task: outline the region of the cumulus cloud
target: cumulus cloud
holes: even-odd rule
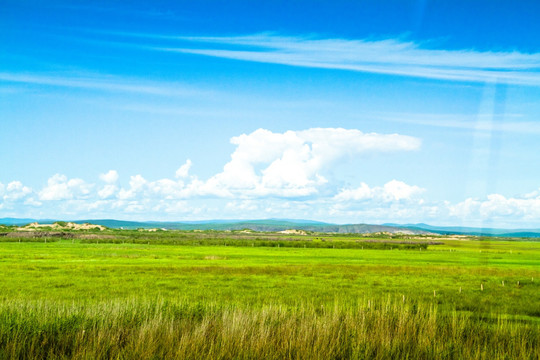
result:
[[[532,191],[521,196],[509,197],[499,194],[492,194],[482,199],[469,198],[457,203],[443,202],[430,202],[423,198],[424,188],[397,180],[391,180],[380,186],[371,186],[362,182],[356,187],[342,189],[333,194],[323,194],[315,197],[301,198],[295,189],[295,197],[275,196],[260,196],[253,191],[251,196],[242,196],[238,188],[224,189],[225,193],[212,194],[208,182],[192,177],[191,182],[184,184],[182,180],[162,179],[150,182],[140,175],[132,176],[126,189],[113,184],[107,184],[100,189],[79,179],[69,179],[63,175],[55,174],[40,191],[36,192],[19,181],[13,181],[7,184],[0,183],[0,210],[5,214],[15,215],[17,209],[25,209],[25,215],[35,209],[46,216],[104,216],[117,217],[119,213],[150,218],[160,218],[167,217],[174,221],[179,215],[182,219],[221,218],[264,218],[275,217],[321,219],[328,221],[369,223],[396,222],[429,222],[481,226],[487,222],[497,223],[500,227],[536,226],[540,215],[540,190]],[[257,181],[254,186],[263,185],[264,170],[277,160],[269,156],[261,168],[253,167]],[[277,159],[281,159],[284,150],[276,153]]]
[[[112,184],[108,184],[104,186],[98,191],[98,196],[103,199],[109,198],[113,196],[118,190],[118,186]]]
[[[384,185],[383,190],[383,198],[388,201],[394,201],[407,200],[412,198],[420,194],[426,190],[414,185],[409,185],[403,182],[395,180],[392,180]]]
[[[16,201],[25,198],[32,193],[32,188],[25,186],[19,181],[12,181],[5,186],[0,183],[0,192],[3,196],[4,201]]]
[[[488,219],[511,219],[536,220],[540,218],[540,195],[533,193],[518,197],[506,197],[500,194],[489,194],[486,199],[477,199],[469,198],[461,202],[454,205],[449,205],[450,215],[459,218],[468,218],[485,220]]]
[[[175,199],[185,197],[187,197],[185,193],[184,186],[183,182],[179,181],[175,181],[170,179],[162,179],[156,181],[147,183],[147,188],[151,195],[157,197],[167,199]]]
[[[370,187],[365,183],[361,183],[359,187],[352,189],[342,189],[338,194],[334,196],[334,200],[339,202],[358,201],[374,200],[386,202],[409,200],[416,197],[426,190],[414,185],[409,185],[401,181],[393,180],[379,187]]]
[[[41,190],[35,191],[18,180],[0,184],[0,208],[4,214],[15,209],[39,208],[52,216],[108,214],[113,217],[124,213],[159,218],[172,215],[211,218],[233,216],[237,218],[248,217],[281,217],[344,220],[355,222],[382,222],[429,221],[468,224],[490,220],[509,226],[522,223],[536,224],[540,216],[540,189],[518,196],[510,197],[500,194],[492,194],[483,199],[469,198],[457,203],[443,202],[430,202],[422,197],[426,189],[394,179],[373,187],[361,181],[358,186],[332,191],[325,176],[337,160],[349,157],[357,158],[365,153],[410,151],[418,149],[421,144],[419,139],[405,135],[364,133],[358,130],[317,128],[300,131],[273,132],[261,129],[234,137],[230,140],[235,147],[230,159],[219,173],[204,179],[188,174],[193,163],[188,159],[174,174],[174,178],[148,180],[139,174],[130,177],[127,185],[118,184],[119,175],[114,169],[100,175],[101,184],[92,184],[77,178],[71,179],[61,174],[53,175]]]
[[[54,213],[74,214],[79,213],[138,213],[153,212],[180,213],[201,214],[203,208],[207,215],[213,211],[216,215],[224,209],[239,216],[243,213],[256,211],[262,217],[289,214],[300,211],[313,213],[313,208],[305,202],[311,200],[316,207],[317,198],[313,197],[328,182],[325,175],[339,159],[377,152],[398,152],[415,150],[420,147],[420,140],[414,137],[396,134],[364,133],[355,129],[329,128],[315,128],[299,131],[274,132],[263,129],[233,137],[230,141],[235,147],[230,159],[224,166],[222,171],[204,180],[190,174],[192,163],[190,159],[178,168],[173,179],[148,180],[140,174],[131,176],[127,185],[118,184],[119,176],[115,170],[100,174],[99,178],[102,183],[92,184],[78,178],[70,179],[65,175],[57,174],[48,179],[46,185],[38,193],[16,181],[6,185],[0,184],[2,199],[20,200],[20,204],[55,209]],[[377,188],[370,189],[386,199],[394,198],[398,200],[409,197],[416,189],[401,183],[388,182],[382,192]],[[205,203],[216,201],[223,201],[214,207],[197,207],[190,204],[200,201]]]
[[[98,175],[100,179],[105,182],[109,184],[111,184],[116,183],[119,177],[119,176],[116,170],[110,170],[106,173]]]
[[[39,193],[39,199],[47,201],[54,200],[67,200],[76,197],[85,197],[90,194],[92,186],[91,184],[87,184],[84,180],[76,178],[74,179],[69,179],[64,175],[60,174],[56,174],[48,179],[47,185]]]
[[[43,203],[39,201],[32,197],[28,197],[24,202],[24,205],[28,205],[36,207],[42,206]]]
[[[141,175],[130,176],[130,188],[128,189],[121,189],[118,193],[117,197],[120,199],[129,199],[133,198],[139,193],[143,191],[145,186],[147,182]]]
[[[251,213],[254,211],[258,210],[258,202],[253,200],[244,200],[242,201],[233,201],[227,202],[226,206],[225,204],[225,209],[230,212],[236,213],[239,212],[247,212]]]
[[[122,188],[117,191],[112,187],[105,187],[99,192],[102,199],[116,195],[117,199],[126,200],[141,197],[171,199],[184,199],[197,197],[249,198],[266,196],[295,197],[309,196],[318,192],[318,187],[328,182],[322,173],[330,168],[333,162],[340,158],[370,152],[408,151],[418,149],[420,145],[420,139],[404,135],[364,133],[358,130],[350,130],[338,128],[317,128],[301,131],[289,131],[282,133],[276,133],[263,129],[259,129],[251,133],[233,137],[230,142],[236,146],[229,162],[224,165],[223,171],[203,181],[193,176],[186,182],[192,163],[189,159],[176,171],[175,176],[177,180],[167,179],[148,181],[140,175],[131,176],[128,188]]]
[[[410,151],[418,149],[421,143],[419,139],[410,136],[391,134],[364,133],[356,129],[328,128],[315,128],[302,131],[288,131],[284,133],[276,133],[263,129],[231,138],[231,143],[237,146],[221,173],[217,174],[208,180],[205,185],[207,191],[211,193],[237,192],[252,196],[274,195],[279,196],[306,196],[317,192],[317,187],[327,182],[322,173],[336,160],[340,158],[370,152]]]
[[[118,186],[116,184],[119,178],[118,172],[115,170],[109,170],[108,172],[99,175],[100,180],[106,183],[105,185],[98,190],[98,195],[101,199],[105,199],[110,198],[119,190]]]
[[[177,170],[175,174],[176,178],[184,178],[188,177],[189,171],[192,165],[192,161],[190,159],[186,159],[188,160]]]
[[[375,223],[394,222],[398,223],[419,222],[430,222],[430,220],[440,221],[447,218],[446,204],[426,202],[422,195],[425,191],[423,188],[394,179],[381,186],[370,186],[362,181],[358,187],[352,188],[344,188],[332,197],[326,200],[327,212],[326,217],[336,219],[350,219],[349,221],[361,223]]]

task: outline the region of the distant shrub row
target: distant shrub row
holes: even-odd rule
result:
[[[379,249],[383,250],[404,249],[427,249],[428,243],[399,243],[375,242],[332,241],[332,242],[298,240],[292,241],[240,239],[188,239],[182,238],[178,239],[164,238],[129,238],[127,239],[82,239],[80,243],[112,243],[119,244],[123,243],[134,244],[150,244],[188,246],[222,246],[245,247],[277,247],[300,248],[325,248],[348,249]]]

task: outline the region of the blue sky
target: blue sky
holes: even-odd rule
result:
[[[107,218],[146,220],[184,220],[242,218],[300,218],[344,223],[425,222],[433,224],[515,227],[540,227],[540,142],[540,5],[534,1],[385,1],[279,2],[211,1],[191,2],[3,1],[0,18],[0,216],[72,219]]]

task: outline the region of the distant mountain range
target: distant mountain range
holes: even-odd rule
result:
[[[71,222],[82,224],[87,223],[101,225],[111,228],[136,229],[141,228],[159,228],[179,230],[237,230],[248,229],[256,231],[281,231],[291,229],[295,229],[308,231],[332,233],[368,233],[385,232],[392,233],[425,234],[429,233],[429,231],[418,229],[412,229],[395,226],[360,224],[339,225],[309,220],[283,219],[249,220],[219,220],[197,221],[173,222],[161,222],[151,221],[145,222],[116,220],[112,219],[99,219],[97,220],[76,220]],[[25,225],[33,222],[37,222],[41,224],[53,223],[57,220],[45,219],[28,219],[4,218],[0,220],[0,224],[11,225]]]
[[[423,230],[438,234],[468,235],[483,236],[515,237],[540,237],[540,229],[511,229],[489,228],[481,228],[457,226],[434,226],[422,223],[412,224],[401,224],[387,223],[386,226],[397,226],[401,228],[407,228],[413,230]]]
[[[128,221],[109,219],[99,219],[97,220],[78,220],[72,221],[79,224],[86,223],[101,225],[111,228],[133,229],[142,228],[159,228],[181,230],[235,230],[250,229],[256,231],[280,231],[290,229],[294,229],[318,232],[337,233],[373,233],[380,232],[414,234],[448,234],[507,237],[540,237],[540,229],[508,229],[434,226],[426,224],[398,224],[390,223],[381,225],[363,224],[348,224],[342,225],[308,220],[286,219],[244,220],[211,220],[178,222],[138,221]],[[36,219],[0,218],[0,224],[9,225],[24,225],[34,222],[42,224],[52,223],[58,220],[44,219]]]

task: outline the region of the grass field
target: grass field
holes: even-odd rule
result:
[[[172,232],[155,234],[115,231],[115,238],[59,239],[11,239],[0,243],[0,358],[194,358],[316,358],[325,359],[364,358],[415,358],[539,359],[540,355],[540,242],[524,241],[435,239],[394,237],[386,239],[344,236],[328,236],[286,237],[247,234],[233,236],[223,233],[192,234]],[[279,242],[305,241],[306,247],[273,246]],[[357,245],[381,242],[392,244],[381,248]],[[425,245],[407,248],[396,246],[406,241]],[[180,247],[175,238],[192,241]],[[261,241],[274,241],[271,245],[261,246]],[[329,243],[346,245],[329,247]]]

